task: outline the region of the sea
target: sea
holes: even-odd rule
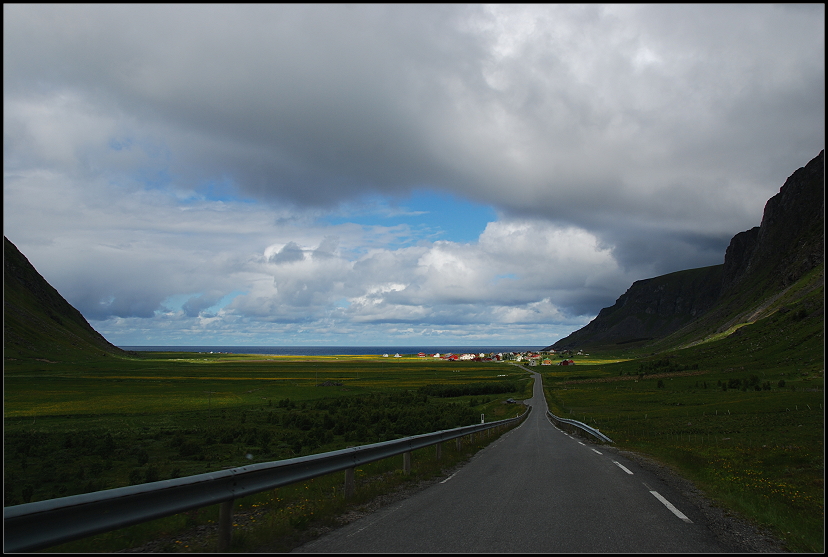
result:
[[[427,346],[422,346],[119,346],[122,350],[137,351],[152,351],[175,352],[251,354],[317,356],[340,355],[382,355],[386,354],[415,355],[421,352],[428,354],[438,353],[442,354],[485,353],[521,352],[541,350],[538,346],[489,345],[475,346]]]

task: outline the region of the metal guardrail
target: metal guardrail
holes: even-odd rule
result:
[[[520,421],[528,415],[531,405],[520,417],[474,425],[314,455],[251,465],[186,477],[18,505],[4,508],[4,552],[20,552],[33,551],[104,532],[210,505],[231,502],[235,499],[335,472],[354,468],[381,459],[405,453],[453,439]],[[231,521],[229,511],[226,520]]]
[[[567,424],[575,427],[598,439],[602,442],[609,443],[613,443],[612,440],[598,430],[591,427],[581,422],[556,416],[547,410],[547,415],[551,420],[557,424]]]

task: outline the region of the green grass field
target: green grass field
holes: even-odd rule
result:
[[[45,363],[17,367],[7,365],[5,373],[4,416],[8,418],[90,414],[150,414],[254,406],[286,398],[297,401],[371,393],[387,389],[414,389],[429,383],[463,383],[492,380],[506,368],[474,362],[448,362],[409,358],[394,359],[358,356],[300,357],[236,355],[146,353],[145,358],[129,360],[111,359],[77,366]],[[326,381],[343,384],[330,388],[315,386]],[[510,368],[506,373],[517,374]]]
[[[123,360],[108,358],[82,365],[39,363],[6,366],[4,377],[4,505],[10,505],[217,470],[227,467],[304,455],[476,423],[484,413],[489,421],[515,415],[516,407],[502,403],[506,398],[520,396],[529,383],[526,373],[510,366],[469,362],[429,361],[417,358],[345,357],[311,358],[147,353],[146,357]],[[500,384],[506,380],[520,379],[517,389],[492,396],[463,396],[448,399],[417,394],[426,385]]]

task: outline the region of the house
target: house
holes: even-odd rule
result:
[[[427,355],[423,352],[419,352],[418,355],[418,357],[423,358],[427,357],[425,356]]]
[[[552,361],[551,360],[547,358],[542,361],[542,365],[546,366],[551,365],[552,365]]]
[[[559,365],[575,365],[575,363],[572,359],[566,360],[567,359],[563,360],[562,360]]]

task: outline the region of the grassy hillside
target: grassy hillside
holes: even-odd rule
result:
[[[678,331],[664,338],[648,344],[644,349],[653,352],[659,352],[673,348],[696,346],[732,335],[740,335],[745,333],[744,327],[759,323],[766,318],[775,317],[771,322],[775,322],[779,319],[792,319],[807,322],[816,327],[824,327],[824,263],[818,266],[793,284],[778,291],[768,291],[762,281],[756,282],[720,304],[712,310]],[[797,346],[783,342],[775,348],[780,351],[795,350]]]
[[[6,365],[21,361],[38,360],[42,362],[84,361],[89,359],[110,356],[127,356],[125,352],[114,346],[90,326],[86,319],[59,294],[35,269],[21,252],[4,236],[4,360]]]

